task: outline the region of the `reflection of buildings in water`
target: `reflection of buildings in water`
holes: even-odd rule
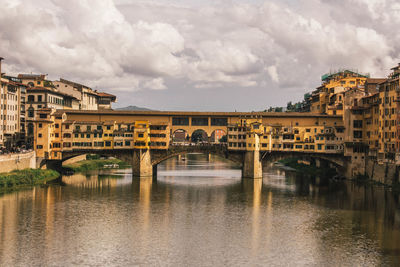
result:
[[[137,232],[136,241],[141,242],[141,248],[145,249],[146,247],[151,246],[152,238],[152,230],[150,226],[152,221],[151,210],[151,198],[153,183],[153,177],[143,178],[136,178],[136,177],[132,179],[132,194],[138,204],[135,210],[135,215],[137,216],[135,219],[135,227],[141,230]],[[136,202],[132,204],[136,206]],[[142,252],[145,253],[145,251]]]
[[[0,259],[6,262],[10,260],[16,253],[18,244],[17,245],[18,223],[19,215],[17,211],[19,203],[18,200],[19,196],[17,195],[20,193],[24,194],[27,192],[20,192],[8,194],[1,196],[0,201],[0,227],[1,231],[0,242]]]
[[[252,208],[252,251],[256,254],[258,251],[259,237],[260,233],[259,233],[261,221],[260,218],[260,208],[262,200],[262,179],[242,179],[243,192],[245,192],[248,204],[251,204]]]
[[[70,176],[64,176],[63,175],[62,180],[65,184],[76,187],[92,189],[97,188],[109,188],[116,187],[118,182],[118,179],[114,178],[99,178],[99,174],[97,173],[83,174],[85,173],[77,173]]]
[[[38,250],[38,257],[49,252],[42,252],[47,249],[51,250],[52,240],[54,240],[55,204],[62,196],[62,188],[59,186],[50,186],[45,188],[39,187],[34,187],[30,189],[14,192],[0,196],[0,227],[1,231],[0,240],[0,259],[4,262],[15,262],[15,257],[26,245],[30,244],[32,238],[29,233],[24,233],[20,231],[26,227],[26,222],[36,221],[43,230],[43,235],[42,242],[33,247]]]

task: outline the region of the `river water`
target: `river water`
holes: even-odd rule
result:
[[[132,179],[130,170],[112,170],[87,174],[78,174],[61,178],[63,182],[0,196],[0,266],[222,266],[400,266],[400,196],[377,186],[358,185],[350,182],[327,182],[323,179],[302,177],[292,172],[272,167],[264,168],[263,180],[241,180],[241,171],[231,163],[215,157],[198,154],[188,154],[185,161],[173,158],[158,165],[158,179]]]

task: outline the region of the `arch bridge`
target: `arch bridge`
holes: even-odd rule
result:
[[[34,122],[34,145],[38,160],[49,165],[58,164],[67,159],[84,154],[96,154],[112,156],[131,163],[134,176],[152,176],[156,165],[166,159],[180,154],[195,152],[215,154],[239,163],[243,170],[243,177],[254,178],[262,178],[262,161],[275,161],[284,157],[311,158],[315,163],[327,162],[339,170],[347,170],[347,159],[343,155],[344,126],[341,116],[304,113],[232,112],[173,112],[151,111],[88,111],[43,109],[38,111],[39,119]]]
[[[233,161],[242,167],[242,176],[245,178],[262,178],[262,166],[266,163],[271,163],[288,158],[296,158],[300,160],[305,160],[319,167],[326,167],[335,168],[337,172],[343,175],[346,175],[347,160],[343,155],[333,154],[310,153],[271,151],[235,151],[229,150],[225,144],[201,144],[191,145],[170,145],[169,150],[149,150],[133,149],[111,150],[95,150],[86,149],[63,152],[62,160],[43,161],[50,166],[61,166],[63,161],[86,154],[96,154],[104,156],[114,157],[131,164],[133,176],[138,177],[146,177],[155,176],[158,164],[170,158],[180,155],[191,153],[212,154]]]

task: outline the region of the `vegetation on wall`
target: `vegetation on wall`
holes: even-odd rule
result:
[[[56,171],[52,170],[30,169],[26,169],[22,170],[15,170],[11,172],[7,173],[0,173],[0,192],[9,191],[17,189],[22,187],[26,187],[44,184],[49,181],[53,180],[59,177],[61,175]]]

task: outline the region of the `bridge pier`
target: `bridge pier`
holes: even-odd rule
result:
[[[258,150],[254,150],[256,151],[246,151],[245,154],[243,164],[242,173],[242,177],[244,178],[248,178],[255,179],[262,178],[262,163],[260,158],[260,154]]]
[[[153,167],[151,163],[151,157],[150,150],[148,149],[136,149],[133,151],[132,160],[132,173],[134,177],[152,177],[153,175]]]

